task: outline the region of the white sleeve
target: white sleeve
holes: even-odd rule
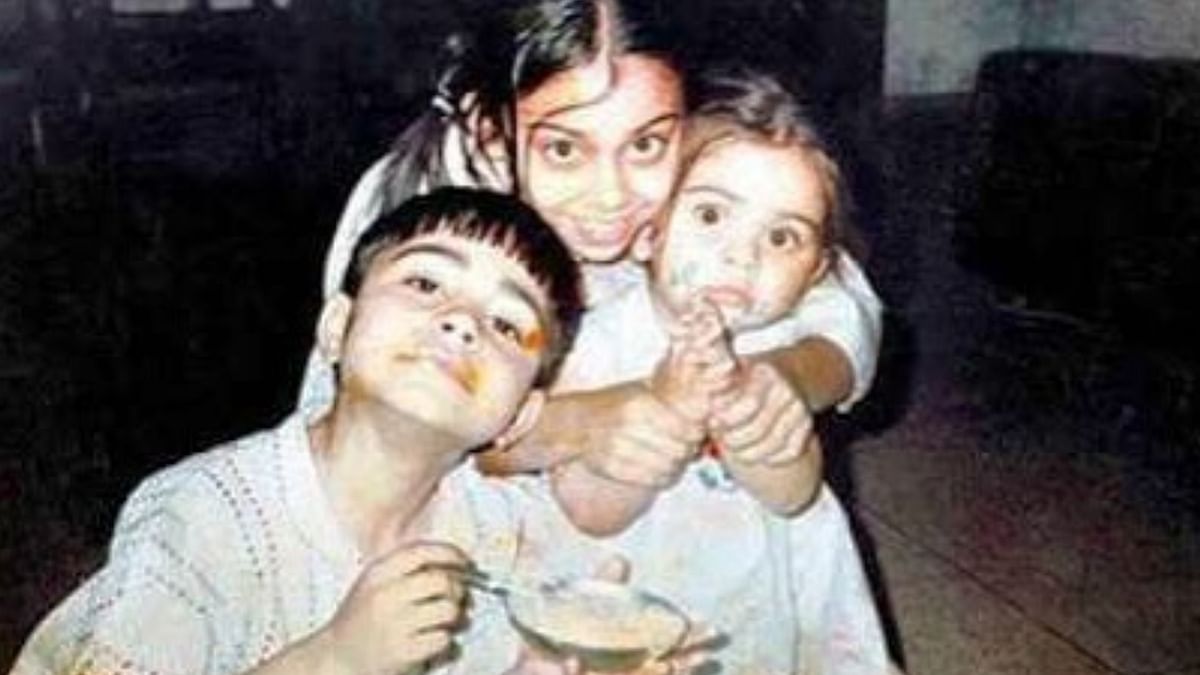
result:
[[[520,540],[511,572],[515,575],[536,578],[574,578],[589,575],[607,556],[602,541],[582,534],[569,519],[555,495],[547,471],[539,474],[512,476],[494,480],[502,486],[520,525]]]
[[[603,304],[587,311],[582,318],[576,338],[555,382],[554,389],[555,394],[597,390],[649,377],[669,349],[668,338],[656,316],[651,303],[648,286],[642,283],[626,290]]]
[[[219,579],[228,579],[221,551],[228,551],[231,539],[214,529],[211,507],[195,500],[196,494],[184,495],[148,481],[136,491],[123,508],[105,566],[63,602],[36,629],[19,656],[14,673],[116,672],[136,674],[195,675],[238,671],[254,662],[242,659],[231,646],[238,643],[240,622],[227,606],[228,594]]]
[[[849,359],[855,377],[851,395],[837,407],[845,413],[868,392],[874,379],[882,330],[882,306],[859,264],[846,251],[839,251],[837,265],[815,286],[806,293],[797,307],[786,317],[765,327],[740,334],[735,340],[735,350],[745,355],[789,346],[806,337],[819,336],[837,345]]]

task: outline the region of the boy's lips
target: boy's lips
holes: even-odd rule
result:
[[[401,358],[423,361],[445,375],[462,389],[469,394],[474,394],[478,386],[478,371],[474,364],[466,360],[435,353],[425,353],[418,357],[406,356]]]
[[[435,359],[434,363],[456,382],[469,394],[474,394],[478,385],[478,372],[471,362],[460,360]]]

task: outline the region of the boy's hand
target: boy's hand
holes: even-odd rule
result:
[[[607,442],[582,457],[583,464],[592,472],[620,483],[659,489],[672,485],[697,450],[705,435],[703,424],[682,416],[661,402],[648,390],[623,402],[617,410],[617,418],[609,422],[599,419],[594,422],[612,433]]]
[[[446,653],[452,647],[452,636],[463,624],[465,590],[461,577],[470,562],[460,550],[449,544],[427,542],[403,546],[370,563],[363,571],[325,630],[337,671],[352,673],[404,673]]]
[[[710,418],[709,433],[720,446],[721,450],[737,461],[749,464],[783,465],[796,461],[808,446],[808,441],[813,432],[813,420],[807,406],[777,371],[768,364],[756,364],[748,373],[742,386],[714,400],[714,409]]]

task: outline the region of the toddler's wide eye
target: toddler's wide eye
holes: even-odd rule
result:
[[[768,242],[774,248],[782,249],[798,247],[801,243],[800,237],[793,229],[782,227],[771,228],[768,234]]]
[[[437,282],[427,277],[418,275],[414,275],[404,279],[402,283],[406,286],[413,289],[422,294],[431,294],[437,291],[440,287]]]
[[[724,215],[722,210],[718,206],[710,204],[700,204],[693,208],[693,216],[697,223],[707,226],[712,226],[720,224]]]

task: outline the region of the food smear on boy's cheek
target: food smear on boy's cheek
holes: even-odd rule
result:
[[[546,345],[546,337],[544,332],[540,329],[534,329],[522,336],[520,344],[522,349],[527,353],[532,354],[538,354],[542,352]]]

